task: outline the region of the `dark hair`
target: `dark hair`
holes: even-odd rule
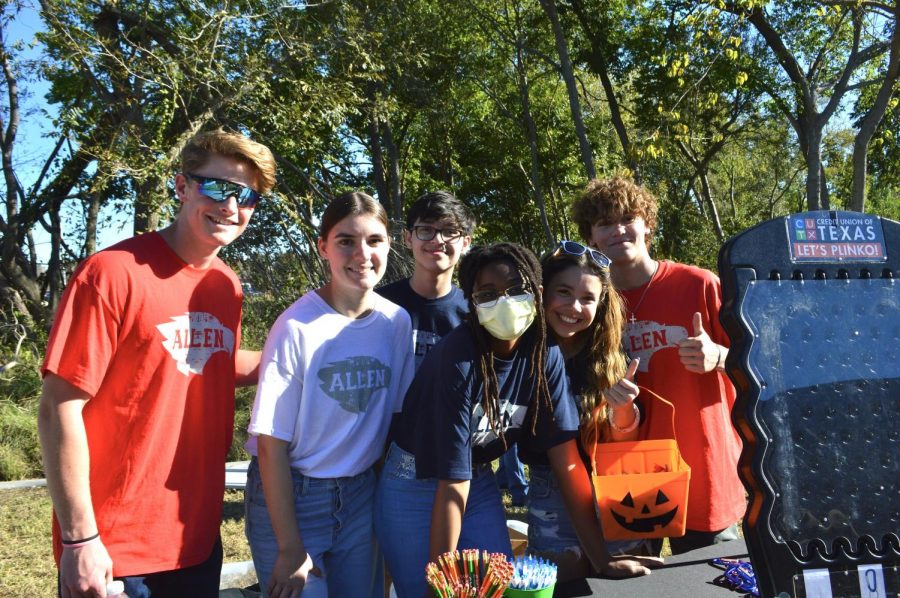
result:
[[[589,242],[591,240],[592,226],[598,223],[604,224],[620,221],[624,215],[632,214],[641,217],[651,231],[656,229],[658,207],[656,198],[645,188],[624,177],[617,176],[609,179],[592,179],[572,206],[572,216],[583,239]],[[648,249],[652,238],[649,233],[645,239]]]
[[[599,440],[598,430],[605,421],[606,415],[604,393],[621,379],[626,370],[625,358],[621,348],[625,318],[624,303],[612,284],[608,268],[602,268],[586,253],[579,255],[563,253],[549,254],[541,260],[544,289],[548,291],[554,278],[568,268],[577,268],[597,276],[601,282],[601,291],[595,316],[589,327],[580,334],[588,334],[588,341],[577,357],[579,363],[584,364],[586,372],[586,383],[584,388],[578,390],[581,396],[580,413],[581,438],[584,447],[590,447]]]
[[[430,222],[436,222],[444,219],[448,219],[461,228],[466,235],[471,235],[476,225],[476,219],[471,210],[461,201],[448,191],[435,191],[425,193],[416,199],[407,212],[406,225],[408,230],[413,228],[417,221]]]
[[[535,435],[538,415],[542,404],[552,411],[550,393],[545,376],[547,345],[547,333],[543,307],[540,294],[541,274],[541,265],[532,251],[514,242],[475,246],[462,258],[459,268],[459,282],[464,295],[470,304],[470,316],[467,321],[475,340],[483,383],[482,406],[492,430],[506,443],[500,416],[499,387],[490,346],[490,336],[478,322],[472,297],[476,280],[481,270],[492,263],[503,261],[511,262],[519,272],[525,284],[535,295],[536,319],[526,336],[532,344],[530,379],[534,380],[534,391],[531,401],[533,405],[531,431]]]
[[[388,229],[388,216],[382,204],[369,195],[363,192],[346,192],[334,198],[326,208],[322,216],[319,229],[319,235],[322,240],[327,240],[330,230],[339,222],[347,216],[364,214],[373,216],[383,223]]]

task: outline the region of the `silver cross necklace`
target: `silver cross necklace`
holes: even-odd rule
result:
[[[654,269],[649,280],[636,305],[631,311],[631,315],[629,319],[630,323],[634,324],[636,322],[635,313],[639,308],[643,301],[658,271],[659,267],[659,262],[657,261]]]

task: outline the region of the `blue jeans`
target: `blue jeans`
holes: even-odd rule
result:
[[[375,504],[375,528],[398,598],[422,598],[426,593],[425,568],[429,560],[430,525],[437,484],[437,479],[417,479],[415,472],[415,456],[391,443],[376,493]],[[501,495],[489,465],[476,466],[466,505],[462,527],[457,549],[474,548],[503,553],[512,558],[512,552]]]
[[[561,490],[551,468],[546,465],[531,465],[530,470],[530,485],[528,495],[528,548],[537,552],[561,552],[570,551],[580,556],[582,552],[581,545],[565,505]],[[642,544],[642,540],[607,541],[607,548],[612,555],[627,553],[631,554]]]
[[[217,538],[209,558],[200,564],[185,568],[139,575],[114,578],[123,581],[125,594],[130,598],[179,598],[185,596],[204,598],[217,598],[219,594],[219,586],[223,557],[221,538]],[[62,594],[58,586],[58,595]]]
[[[528,484],[525,477],[524,466],[518,457],[517,444],[513,444],[499,460],[499,465],[495,473],[500,487],[508,489],[513,503],[524,504],[526,500],[528,489]]]
[[[357,476],[342,478],[311,478],[291,468],[295,511],[300,533],[307,552],[322,572],[322,577],[310,576],[302,594],[305,598],[356,596],[381,598],[383,594],[383,569],[375,540],[373,526],[373,502],[376,479],[372,468]],[[245,529],[263,596],[272,573],[278,552],[278,547],[267,509],[257,458],[253,458],[249,467],[245,495]]]

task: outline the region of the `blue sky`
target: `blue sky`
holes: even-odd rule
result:
[[[56,140],[52,121],[58,114],[57,108],[45,101],[50,86],[43,80],[27,81],[23,79],[19,81],[22,117],[16,139],[13,156],[14,165],[21,184],[27,189],[31,188]],[[41,59],[40,49],[33,38],[43,28],[36,3],[26,2],[11,23],[7,33],[7,45],[23,42],[24,46],[17,56],[23,60]],[[131,236],[131,215],[103,213],[100,218],[112,217],[111,223],[98,232],[98,250]],[[49,236],[39,224],[33,231],[39,261],[45,263],[49,256]],[[81,218],[81,211],[70,201],[64,204],[63,225],[65,235],[65,221]],[[8,104],[7,97],[2,98],[4,109]],[[2,91],[5,97],[5,84]]]

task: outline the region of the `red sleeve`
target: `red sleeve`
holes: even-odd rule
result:
[[[713,341],[727,348],[730,346],[730,342],[720,322],[720,314],[722,302],[721,291],[721,284],[719,278],[713,273],[707,271],[707,275],[704,286],[704,299],[710,328],[708,330]]]
[[[41,370],[42,375],[54,373],[92,396],[96,394],[106,374],[109,363],[116,350],[120,321],[103,296],[103,289],[96,285],[103,285],[103,277],[90,277],[86,267],[73,278],[64,293],[56,314],[48,343],[47,351]]]

